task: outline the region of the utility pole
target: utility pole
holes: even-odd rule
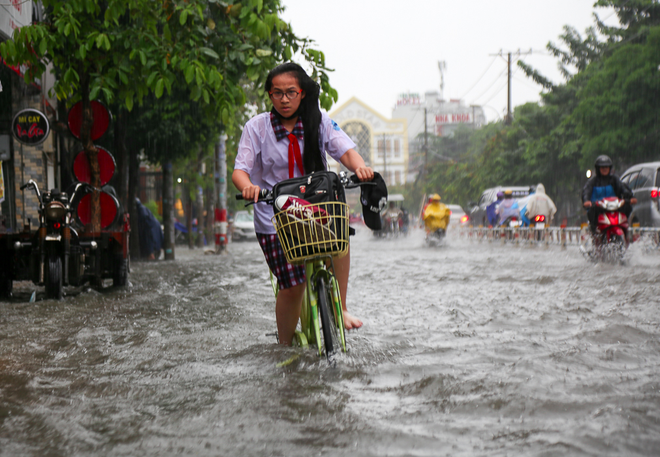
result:
[[[227,184],[226,177],[227,173],[226,152],[226,142],[227,136],[223,133],[219,138],[215,148],[215,205],[216,209],[214,217],[214,226],[215,252],[218,254],[227,252],[228,237],[227,228],[228,230],[227,213]]]
[[[508,54],[508,59],[507,64],[508,68],[507,77],[508,78],[507,83],[507,110],[506,125],[510,125],[512,121],[511,106],[511,51]]]
[[[428,125],[427,120],[427,109],[425,106],[424,111],[424,152],[425,156],[424,161],[424,172],[425,174],[428,162],[428,133],[427,129]]]
[[[386,136],[384,133],[382,137],[383,138],[382,142],[383,146],[383,151],[382,149],[383,155],[383,176],[384,180],[387,180],[386,156],[387,150]]]
[[[512,56],[512,52],[508,52],[506,62],[507,60],[507,114],[505,120],[505,124],[510,125],[513,119],[512,114],[512,97],[511,84],[512,74],[511,70]],[[532,54],[532,50],[525,52],[521,52],[520,49],[516,53],[515,58],[516,60],[523,55],[527,55]],[[500,52],[496,54],[491,54],[491,56],[498,56],[503,57],[503,53],[500,49]]]

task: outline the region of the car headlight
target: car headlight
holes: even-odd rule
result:
[[[49,203],[46,207],[45,212],[46,218],[50,220],[59,220],[63,219],[66,215],[67,211],[65,206],[61,202],[55,201]]]

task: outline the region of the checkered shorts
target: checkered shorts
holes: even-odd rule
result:
[[[292,265],[288,263],[278,238],[276,234],[265,234],[257,233],[257,237],[270,269],[277,279],[280,290],[289,288],[304,283],[306,279],[305,274],[305,269],[304,265]]]

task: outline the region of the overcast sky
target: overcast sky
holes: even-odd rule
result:
[[[594,0],[333,0],[281,0],[286,9],[282,17],[290,23],[296,35],[313,39],[325,54],[328,67],[336,70],[330,75],[331,84],[339,91],[339,102],[333,109],[355,96],[386,117],[390,118],[399,94],[407,91],[420,93],[440,89],[439,61],[445,61],[444,99],[463,99],[467,105],[473,104],[484,105],[489,122],[507,111],[506,60],[492,54],[532,50],[532,54],[519,57],[555,82],[562,82],[555,58],[547,54],[546,46],[549,40],[557,44],[564,25],[571,25],[583,34],[585,29],[594,24],[593,15],[594,11],[610,25],[618,24],[612,9],[593,9]],[[540,88],[513,64],[512,101],[514,106],[539,99]]]

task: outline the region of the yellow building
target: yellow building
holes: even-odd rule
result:
[[[328,114],[356,144],[356,150],[364,159],[365,163],[381,174],[388,186],[401,185],[405,184],[408,171],[408,136],[406,119],[387,119],[357,98],[353,97],[341,106]],[[328,156],[328,162],[331,169],[339,171],[339,164]]]

